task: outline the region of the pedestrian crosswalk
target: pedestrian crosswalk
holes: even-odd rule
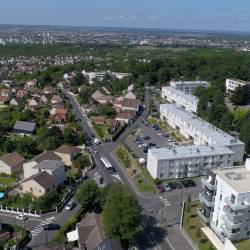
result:
[[[43,228],[44,226],[49,224],[52,223],[52,219],[48,219],[46,220],[45,220],[40,223],[34,228],[31,230],[30,230],[32,237],[33,238],[37,237],[43,230]]]
[[[170,206],[171,204],[165,196],[160,196],[161,201],[164,203],[164,206]]]

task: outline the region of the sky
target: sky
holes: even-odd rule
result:
[[[184,29],[207,30],[242,31],[250,31],[250,0],[0,0],[0,23],[3,24],[60,25],[79,26],[99,26],[122,27],[156,28],[169,29]]]

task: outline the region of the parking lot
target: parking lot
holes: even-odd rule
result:
[[[149,125],[143,122],[141,122],[136,134],[132,134],[126,138],[126,143],[129,147],[134,153],[137,158],[143,158],[147,161],[147,153],[148,149],[155,147],[157,147],[156,148],[177,146],[181,144],[179,144],[174,141],[156,125]]]

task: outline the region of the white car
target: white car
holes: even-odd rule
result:
[[[171,191],[172,190],[168,183],[164,183],[166,184],[164,185],[166,190],[167,191]]]
[[[24,221],[28,219],[28,216],[26,215],[20,214],[16,216],[16,219],[22,221]]]
[[[65,207],[66,210],[69,210],[73,209],[76,205],[76,203],[72,201],[73,202],[68,202]]]

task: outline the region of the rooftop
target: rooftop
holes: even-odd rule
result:
[[[206,84],[210,85],[210,83],[206,81],[170,81],[170,85],[172,83],[179,85],[185,84],[188,85],[197,85]]]
[[[24,131],[33,132],[36,126],[36,123],[32,122],[22,121],[16,121],[14,128],[14,130],[20,130]]]
[[[238,192],[250,192],[250,170],[248,170],[244,167],[238,167],[240,168],[236,168],[229,170],[214,170],[214,173],[220,177],[229,185],[235,190]]]
[[[11,153],[5,155],[0,158],[0,160],[7,164],[7,165],[11,167],[15,167],[23,163],[25,160],[22,156],[15,152]]]
[[[229,78],[226,80],[229,80],[239,82],[245,84],[250,84],[250,82],[248,81],[246,81],[238,79],[233,78]]]
[[[198,100],[200,99],[195,96],[190,94],[187,94],[182,91],[180,91],[176,89],[175,88],[170,86],[170,87],[168,86],[166,87],[162,87],[162,91],[167,91],[171,92],[171,93],[176,95],[186,100],[187,101],[194,103],[200,101]]]
[[[174,159],[181,159],[194,157],[211,156],[219,155],[224,154],[233,154],[233,152],[226,147],[218,145],[209,146],[207,145],[192,145],[188,146],[177,146],[171,149],[167,148],[155,148],[149,149],[149,152],[153,154],[155,158],[159,160]]]
[[[49,170],[54,170],[65,165],[63,163],[62,161],[52,160],[44,160],[42,161],[33,167],[34,168],[44,169]]]
[[[189,124],[197,130],[209,137],[213,139],[214,143],[217,143],[223,145],[241,144],[242,145],[243,143],[235,138],[209,123],[203,120],[196,115],[190,112],[186,111],[182,108],[179,107],[174,104],[161,104],[160,110],[167,110],[173,113],[184,121]]]

